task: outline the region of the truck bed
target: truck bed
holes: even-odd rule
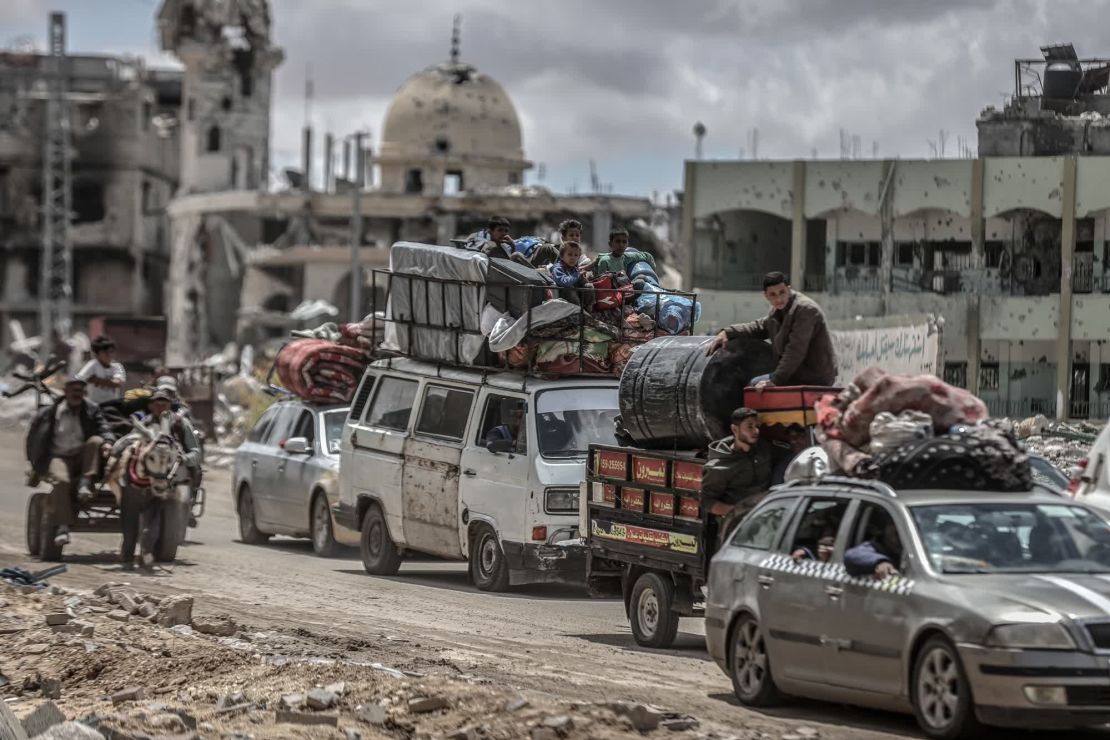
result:
[[[589,449],[586,480],[585,535],[591,559],[588,576],[614,575],[620,566],[629,565],[681,574],[699,583],[704,581],[708,565],[708,537],[712,536],[700,490],[703,461],[688,452],[649,451],[636,448],[592,444]]]

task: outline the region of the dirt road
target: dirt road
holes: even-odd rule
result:
[[[114,560],[119,537],[103,535],[76,535],[67,550],[68,573],[52,581],[66,587],[90,589],[108,580],[129,580],[151,594],[194,594],[198,612],[223,612],[255,628],[295,629],[323,654],[356,640],[388,641],[393,659],[406,652],[421,665],[437,665],[491,679],[495,684],[540,691],[571,701],[628,700],[653,703],[698,717],[704,729],[745,728],[777,738],[807,727],[816,729],[822,739],[918,737],[911,718],[802,701],[768,714],[742,709],[732,698],[729,681],[706,656],[700,622],[684,619],[676,650],[650,651],[635,646],[619,602],[590,600],[583,592],[569,588],[530,587],[505,595],[486,595],[469,584],[464,565],[431,561],[405,563],[396,578],[366,576],[355,553],[333,560],[315,558],[307,542],[276,538],[266,547],[239,544],[227,471],[209,471],[209,509],[170,571],[147,577],[119,572]],[[7,432],[0,435],[0,566],[29,564],[24,545],[24,509],[27,495],[22,483],[22,439]]]

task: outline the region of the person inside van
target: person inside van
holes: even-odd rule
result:
[[[502,423],[489,429],[485,436],[485,445],[488,449],[493,442],[505,440],[513,442],[514,450],[521,450],[523,439],[522,430],[524,415],[524,403],[517,399],[503,399],[501,403],[500,416]]]

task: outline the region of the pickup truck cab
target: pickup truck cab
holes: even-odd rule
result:
[[[395,575],[406,553],[419,553],[468,562],[471,579],[482,590],[499,591],[520,583],[583,581],[586,551],[573,545],[578,536],[578,497],[588,445],[601,439],[614,443],[618,380],[604,377],[539,378],[522,373],[470,370],[408,359],[379,360],[368,368],[355,397],[340,443],[339,503],[334,508],[336,523],[359,531],[362,559],[368,574]]]

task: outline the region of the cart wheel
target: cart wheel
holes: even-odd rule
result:
[[[50,507],[47,500],[50,494],[44,494],[43,504],[41,508],[40,517],[38,524],[39,534],[39,552],[40,560],[47,562],[59,562],[62,558],[63,545],[57,545],[54,541],[56,529],[51,520]]]
[[[673,642],[677,633],[679,622],[679,615],[673,611],[675,587],[670,577],[652,572],[640,575],[633,588],[630,601],[629,616],[630,625],[635,641],[641,646],[655,648],[668,648]]]
[[[37,492],[31,495],[28,502],[25,526],[28,551],[32,557],[40,557],[43,532],[42,524],[47,504],[48,494]]]
[[[154,547],[154,557],[159,562],[171,562],[175,559],[177,550],[181,540],[181,534],[184,524],[187,523],[188,511],[186,503],[177,501],[164,501],[159,537]]]

